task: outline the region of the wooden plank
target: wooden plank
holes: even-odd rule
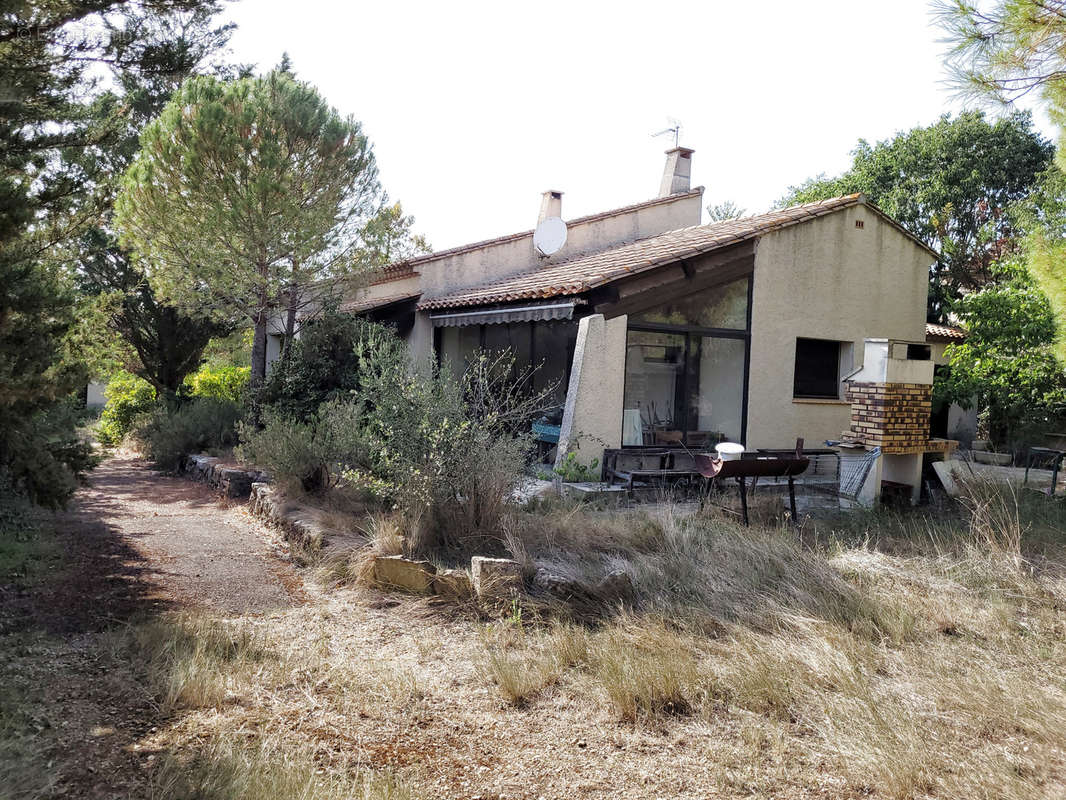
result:
[[[730,251],[696,262],[692,277],[686,277],[684,268],[679,264],[668,270],[658,269],[652,273],[614,282],[618,299],[602,295],[589,297],[594,313],[602,313],[608,319],[625,314],[633,314],[648,310],[695,292],[731,282],[752,272],[754,262],[753,253]]]

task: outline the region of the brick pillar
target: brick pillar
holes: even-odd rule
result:
[[[885,454],[918,454],[928,450],[932,385],[908,383],[848,383],[846,398],[851,404],[851,427],[846,436],[860,440],[870,447],[880,447]]]

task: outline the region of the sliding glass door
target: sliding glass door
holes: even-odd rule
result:
[[[748,278],[693,294],[685,298],[630,317],[627,337],[622,446],[684,447],[707,449],[722,441],[742,442],[746,434],[746,396],[749,344],[749,297]]]

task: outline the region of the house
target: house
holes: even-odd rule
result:
[[[955,403],[933,409],[930,427],[932,435],[958,440],[966,447],[977,437],[978,411],[975,406],[965,409]],[[937,375],[949,368],[946,350],[949,344],[960,344],[966,340],[966,331],[960,328],[947,325],[928,323],[926,327],[926,340],[930,346],[932,359]]]
[[[658,196],[644,202],[562,222],[562,192],[544,192],[537,229],[449,249],[390,265],[346,304],[349,310],[395,324],[418,361],[435,356],[458,368],[476,347],[511,348],[521,364],[541,365],[536,380],[541,387],[558,383],[559,460],[572,451],[585,464],[607,448],[667,447],[708,448],[725,439],[754,448],[791,448],[799,436],[813,444],[840,437],[853,421],[844,380],[859,371],[868,338],[925,345],[928,272],[937,255],[861,195],[850,195],[733,220],[701,224],[703,188],[690,188],[692,149],[669,149]]]

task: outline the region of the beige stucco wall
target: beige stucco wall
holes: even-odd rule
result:
[[[811,448],[828,439],[836,439],[848,426],[851,408],[843,401],[793,400],[793,387],[796,337],[852,341],[856,361],[862,358],[864,338],[875,337],[924,342],[928,269],[934,257],[868,208],[857,206],[766,235],[759,240],[755,257],[747,436],[747,447],[789,447],[801,436]],[[863,220],[863,228],[856,228],[855,220]]]
[[[625,374],[626,334],[628,319],[625,315],[606,321],[601,313],[580,320],[557,453],[557,464],[561,464],[567,453],[574,452],[580,463],[587,466],[593,459],[601,460],[604,448],[620,448],[622,432],[622,410]]]
[[[416,264],[424,298],[483,285],[489,282],[543,266],[562,262],[615,245],[677,229],[701,224],[702,195],[698,192],[664,199],[661,203],[595,218],[589,221],[574,220],[568,221],[567,241],[563,248],[549,258],[540,257],[533,248],[532,231],[472,250]]]

